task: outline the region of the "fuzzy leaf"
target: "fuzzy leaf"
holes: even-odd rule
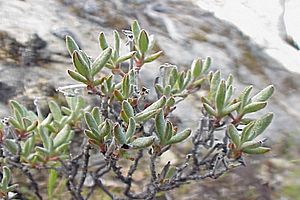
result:
[[[123,109],[128,118],[133,117],[134,117],[134,111],[132,107],[128,101],[126,99],[124,102],[123,100],[122,107],[122,111]]]
[[[66,44],[69,54],[72,55],[75,50],[79,51],[80,50],[79,47],[71,36],[67,35],[66,38]]]
[[[120,37],[118,32],[114,30],[113,32],[114,36],[114,53],[113,57],[116,58],[120,57],[119,56],[120,46]]]
[[[110,134],[111,130],[111,126],[108,119],[106,119],[104,123],[103,121],[104,124],[101,128],[99,134],[100,138],[102,139],[106,136]]]
[[[274,91],[274,87],[273,85],[269,85],[269,86],[260,91],[260,92],[253,97],[251,98],[252,102],[263,102],[268,100],[272,95]]]
[[[168,120],[167,119],[164,133],[164,140],[162,142],[163,144],[168,141],[170,140],[173,135],[173,124]]]
[[[136,123],[134,119],[135,118],[130,117],[132,118],[129,118],[129,123],[126,133],[126,141],[129,142],[129,141],[135,132],[136,128]]]
[[[34,121],[34,123],[33,121],[31,125],[27,127],[26,131],[29,132],[33,131],[38,125],[38,121]]]
[[[217,116],[217,114],[215,110],[208,104],[207,103],[203,103],[203,106],[207,113],[212,116]]]
[[[79,73],[80,74],[88,79],[88,78],[90,75],[88,63],[85,62],[78,52],[78,51],[75,50],[72,55],[72,61],[74,66]]]
[[[135,19],[131,26],[131,28],[135,42],[137,41],[140,33],[140,27],[137,21]]]
[[[249,149],[247,148],[243,149],[243,152],[249,154],[262,154],[266,153],[270,151],[270,148],[264,147],[260,147],[256,148],[249,148]]]
[[[18,146],[15,140],[13,139],[6,139],[4,142],[5,147],[13,154],[16,154],[17,152]]]
[[[62,144],[68,141],[65,140],[67,140],[70,133],[71,129],[69,125],[65,125],[63,129],[57,134],[53,140],[54,149],[55,148],[56,148],[60,146]]]
[[[240,146],[241,142],[239,134],[237,130],[234,125],[230,124],[227,129],[227,132],[229,137],[233,143],[234,144],[235,144],[237,148]]]
[[[136,51],[133,51],[125,55],[118,58],[116,62],[117,64],[120,63],[121,63],[131,58],[135,55]]]
[[[268,127],[271,122],[273,118],[273,113],[270,113],[266,114],[260,118],[256,120],[254,126],[253,125],[251,136],[250,135],[249,140],[251,140],[255,138],[262,133],[263,133],[264,130]]]
[[[114,135],[118,143],[121,144],[121,145],[126,143],[126,137],[121,128],[119,124],[116,124],[113,129]]]
[[[253,102],[251,103],[250,103],[244,107],[243,112],[243,114],[255,112],[264,108],[267,104],[267,102]]]
[[[112,49],[110,48],[108,48],[104,50],[95,60],[92,64],[92,76],[96,75],[105,65],[110,58],[112,53]]]
[[[142,113],[154,110],[156,110],[163,107],[164,105],[165,107],[166,101],[166,96],[163,96],[155,102],[153,103],[144,110],[140,113]]]
[[[224,106],[226,91],[226,84],[224,80],[222,80],[219,85],[216,92],[215,103],[216,101],[216,112],[219,114],[217,115],[222,115],[223,108]]]
[[[138,113],[134,118],[137,123],[142,122],[144,122],[148,120],[153,117],[156,113],[157,113],[162,109],[157,109],[159,110],[152,110],[145,112]]]
[[[54,101],[50,101],[48,104],[51,112],[54,119],[54,120],[59,121],[61,120],[62,116],[62,115],[59,105]]]
[[[103,51],[104,50],[108,48],[108,45],[106,40],[105,35],[102,31],[99,36],[99,39],[100,47]]]
[[[190,136],[191,132],[191,129],[188,128],[181,132],[176,134],[173,136],[171,138],[167,143],[168,144],[173,144],[181,142]]]
[[[210,99],[213,100],[215,99],[215,96],[219,85],[221,80],[220,81],[221,75],[220,71],[216,71],[213,75],[211,80],[210,83]]]
[[[144,63],[148,63],[153,61],[157,59],[162,55],[163,51],[158,51],[160,52],[157,52],[146,57],[144,61]]]
[[[203,65],[203,67],[201,73],[205,73],[209,68],[211,64],[211,60],[212,61],[210,57],[207,57],[204,62]]]
[[[163,144],[164,140],[164,137],[165,123],[163,111],[162,109],[160,112],[159,111],[155,118],[155,123],[156,133],[159,139]]]
[[[199,57],[198,59],[195,59],[192,64],[191,67],[192,74],[194,78],[198,78],[200,75],[202,71],[202,61]]]
[[[97,125],[102,123],[103,122],[102,115],[102,114],[99,107],[94,107],[91,112],[92,115],[95,120]]]
[[[91,130],[93,129],[91,128],[98,129],[98,126],[96,121],[92,115],[89,113],[87,112],[84,114],[85,120],[87,124],[90,129]]]
[[[223,109],[223,112],[222,115],[223,113],[222,117],[225,116],[234,111],[240,106],[240,102],[238,102],[236,103],[231,105]]]
[[[149,37],[146,31],[145,30],[141,30],[140,35],[139,33],[138,41],[139,49],[141,52],[142,53],[146,53],[148,49],[149,41]]]
[[[155,139],[155,136],[150,136],[148,137],[141,137],[136,139],[131,143],[132,147],[136,149],[150,147],[148,146],[152,145]]]

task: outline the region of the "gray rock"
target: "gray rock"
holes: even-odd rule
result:
[[[267,55],[264,50],[253,42],[234,26],[218,19],[212,14],[200,9],[189,1],[170,0],[162,1],[155,0],[144,3],[137,1],[91,1],[85,5],[80,0],[68,1],[45,1],[42,7],[38,0],[28,0],[19,5],[12,1],[1,2],[4,12],[0,12],[0,17],[6,19],[1,27],[14,41],[19,41],[18,32],[23,31],[23,42],[18,42],[23,46],[32,33],[36,33],[48,44],[46,48],[51,49],[50,56],[55,52],[66,53],[65,45],[61,38],[67,33],[73,33],[80,39],[82,48],[94,59],[100,51],[97,41],[97,37],[100,31],[110,34],[115,27],[120,31],[128,28],[133,18],[138,19],[142,27],[157,37],[157,48],[166,52],[157,62],[145,66],[141,73],[143,82],[150,87],[154,83],[150,82],[158,73],[158,67],[165,62],[176,64],[182,69],[187,68],[195,57],[202,57],[211,56],[213,59],[212,70],[221,69],[224,77],[230,73],[236,76],[235,83],[237,91],[241,91],[247,84],[254,84],[254,93],[271,83],[277,88],[271,103],[265,112],[272,110],[275,114],[274,122],[267,132],[267,136],[272,137],[273,141],[279,139],[286,133],[300,130],[300,109],[299,100],[300,76],[284,69],[282,65]],[[70,58],[63,57],[60,63],[48,61],[42,64],[34,63],[39,67],[19,68],[12,67],[0,63],[0,70],[6,71],[1,74],[0,81],[14,88],[24,88],[21,93],[29,95],[28,88],[39,88],[37,79],[44,79],[49,87],[56,88],[73,82],[66,74],[66,68],[71,66]],[[182,126],[190,126],[196,127],[200,116],[200,93],[196,93],[184,103],[180,104],[175,115],[182,119]],[[30,23],[23,23],[21,18],[16,17],[20,11],[29,6],[32,12],[23,13],[23,18],[29,19]],[[67,27],[67,30],[55,30],[56,27]],[[10,98],[15,95],[12,88]],[[41,92],[33,95],[46,95]],[[107,35],[109,41],[112,41],[112,37]],[[43,18],[38,17],[43,14]]]

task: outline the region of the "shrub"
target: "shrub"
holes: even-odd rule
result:
[[[220,71],[209,71],[211,58],[195,59],[188,70],[180,71],[175,65],[165,64],[160,67],[161,74],[153,80],[157,98],[151,101],[148,97],[149,89],[141,85],[140,71],[149,63],[157,59],[163,52],[152,52],[154,41],[152,35],[140,28],[138,21],[133,21],[130,31],[124,31],[130,51],[124,55],[120,53],[120,37],[118,32],[114,31],[114,43],[113,47],[108,44],[104,33],[100,33],[99,40],[102,53],[95,59],[90,58],[76,43],[70,36],[66,36],[66,44],[73,61],[74,69],[68,71],[69,76],[80,84],[58,88],[66,97],[66,106],[60,106],[54,101],[48,101],[50,112],[45,117],[40,110],[38,102],[35,102],[36,112],[30,111],[16,101],[10,101],[12,116],[2,120],[0,127],[2,178],[0,185],[1,197],[5,199],[19,198],[50,199],[57,197],[57,191],[66,190],[72,199],[88,199],[97,191],[102,191],[102,195],[115,199],[154,199],[158,192],[171,190],[189,182],[210,178],[217,178],[229,170],[245,164],[243,160],[244,154],[260,154],[268,152],[269,148],[263,146],[265,139],[257,139],[272,121],[273,114],[269,113],[254,119],[247,118],[249,113],[255,113],[265,107],[274,89],[272,85],[267,87],[255,95],[251,96],[252,86],[248,86],[238,95],[234,96],[233,75],[223,79]],[[199,128],[193,132],[190,128],[179,130],[170,116],[180,102],[199,90],[203,85],[208,88],[207,96],[202,96],[201,103],[203,117],[199,121]],[[184,159],[162,163],[158,160],[173,146],[178,144],[188,152]],[[30,183],[34,194],[24,191],[24,186],[15,184],[20,178],[11,174],[11,170],[25,177]],[[136,183],[134,173],[139,170],[149,171],[147,177],[138,183],[140,187],[132,188]],[[108,187],[104,181],[113,178],[122,183],[121,192]],[[89,104],[86,98],[87,94],[97,97],[97,105]],[[42,188],[38,176],[47,177],[47,188]],[[84,95],[80,95],[76,90],[86,88]],[[102,70],[110,71],[108,75],[101,74]],[[76,147],[78,140],[82,145]],[[104,196],[96,197],[100,199]]]

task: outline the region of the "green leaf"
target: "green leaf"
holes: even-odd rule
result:
[[[3,166],[2,171],[3,171],[2,173],[3,175],[1,183],[2,188],[3,188],[7,189],[10,181],[11,179],[11,173],[10,169],[6,166]]]
[[[230,73],[226,81],[226,86],[228,89],[231,85],[232,88],[233,79],[233,75],[231,74]]]
[[[93,117],[96,122],[97,125],[102,123],[103,122],[102,115],[102,114],[99,107],[94,107],[91,112],[91,113]]]
[[[38,121],[34,121],[34,123],[33,121],[31,125],[27,127],[26,131],[29,132],[33,131],[38,125]]]
[[[87,112],[84,114],[85,120],[87,124],[91,131],[93,127],[95,129],[97,130],[98,128],[97,122],[96,121],[92,115],[88,112]]]
[[[159,111],[155,118],[155,123],[156,133],[160,141],[160,142],[164,143],[164,139],[165,123],[163,110],[160,110],[160,113]]]
[[[215,95],[221,80],[220,80],[221,75],[220,71],[216,71],[213,75],[211,80],[210,83],[210,95],[209,95],[211,100],[214,100],[215,99]]]
[[[72,56],[72,55],[75,50],[79,51],[80,50],[79,47],[71,36],[67,35],[66,38],[66,45],[70,55]]]
[[[116,124],[113,129],[113,132],[116,139],[118,143],[122,145],[122,144],[126,144],[126,137],[121,128],[119,124]]]
[[[273,118],[273,113],[269,113],[267,114],[266,114],[260,118],[256,120],[254,126],[253,125],[251,136],[250,135],[249,140],[252,140],[262,133],[263,133],[264,130],[268,127],[271,122]]]
[[[138,39],[140,32],[140,27],[137,20],[134,20],[134,21],[131,26],[131,28],[135,42],[136,43]]]
[[[14,100],[10,100],[10,104],[13,108],[15,110],[19,112],[22,118],[23,117],[26,115],[26,108],[20,104],[16,101]]]
[[[39,126],[38,128],[38,132],[41,139],[44,147],[48,149],[48,146],[50,142],[50,139],[48,133],[46,132],[44,127]]]
[[[261,147],[263,143],[261,142],[263,141],[248,141],[244,143],[243,142],[240,148],[242,150],[248,148],[246,149],[251,149]]]
[[[118,101],[123,101],[124,98],[125,100],[125,97],[118,91],[120,90],[114,90],[113,95],[114,93],[114,95]]]
[[[71,115],[72,113],[71,109],[68,108],[64,106],[62,106],[61,109],[62,113],[66,115]],[[51,121],[50,120],[50,122],[51,122]]]
[[[156,85],[155,83],[155,89],[157,93],[162,94],[164,93],[164,89],[161,85],[157,83]]]
[[[103,68],[110,58],[112,53],[112,49],[110,48],[108,48],[104,50],[95,60],[92,64],[92,76],[96,75],[99,71]]]
[[[79,73],[80,74],[85,77],[85,78],[90,79],[89,76],[90,78],[90,73],[88,63],[85,62],[78,52],[79,51],[74,51],[72,55],[72,61],[74,66]]]
[[[147,112],[152,110],[156,110],[163,107],[164,105],[165,107],[166,101],[166,96],[162,96],[160,99],[153,103],[140,113]]]
[[[123,95],[126,99],[129,98],[130,92],[130,88],[129,75],[126,74],[123,78],[122,81],[122,97]]]
[[[125,55],[118,58],[116,62],[118,64],[123,62],[131,58],[135,55],[136,51],[133,51]]]
[[[110,134],[111,130],[111,126],[109,122],[109,119],[106,119],[104,123],[103,121],[104,124],[101,128],[99,134],[100,138],[102,139],[106,136]]]
[[[238,102],[233,104],[229,106],[228,106],[223,109],[222,114],[223,114],[222,117],[225,116],[234,111],[240,106],[240,102]]]
[[[263,102],[268,100],[272,95],[274,91],[274,87],[273,85],[269,85],[269,86],[260,91],[260,92],[253,97],[251,98],[252,102]]]
[[[168,141],[170,140],[173,135],[173,124],[168,120],[167,119],[165,128],[164,133],[164,137],[162,138],[164,138],[162,142],[164,144]]]
[[[13,139],[5,139],[4,144],[7,149],[13,154],[16,154],[18,149],[18,146],[15,140]]]
[[[63,144],[63,143],[67,142],[67,140],[71,130],[70,126],[67,124],[66,124],[61,131],[58,132],[58,133],[53,140],[54,149],[55,148],[56,148]]]
[[[238,132],[235,126],[231,124],[230,124],[227,129],[227,132],[229,137],[233,143],[234,144],[235,144],[238,149],[241,143],[240,137]]]
[[[244,107],[243,112],[243,114],[255,112],[264,108],[267,104],[267,102],[253,102],[251,103],[250,103]]]
[[[198,59],[195,59],[192,64],[191,67],[192,74],[194,78],[198,78],[200,75],[202,71],[202,61],[199,57]]]
[[[124,110],[121,110],[120,115],[121,119],[126,123],[129,123],[129,119]]]
[[[147,52],[149,43],[149,39],[148,35],[146,31],[142,29],[139,35],[138,40],[139,49],[143,54]]]
[[[202,78],[193,82],[193,87],[199,87],[203,84],[206,79],[207,78]]]
[[[85,135],[90,139],[94,140],[98,142],[100,138],[99,135],[100,134],[96,134],[92,131],[85,129],[84,132]]]
[[[114,37],[114,48],[115,52],[114,50],[115,54],[113,56],[115,57],[113,58],[117,58],[119,57],[120,45],[120,38],[119,33],[115,30],[113,31]]]
[[[144,111],[142,112],[137,114],[134,118],[137,123],[142,122],[144,122],[148,120],[153,117],[156,113],[160,112],[161,109],[156,110],[156,109],[148,111]]]
[[[170,107],[174,106],[176,102],[174,97],[171,96],[168,100],[167,99],[166,105]]]
[[[249,96],[253,88],[253,86],[251,85],[247,87],[246,87],[239,96],[238,98],[240,101],[241,102],[240,107],[238,111],[241,112],[242,112],[243,108],[248,104],[249,100]]]
[[[222,80],[219,85],[216,92],[215,103],[216,101],[216,112],[219,114],[217,115],[222,115],[223,108],[224,106],[226,91],[226,85],[225,80]]]
[[[249,154],[262,154],[266,153],[270,151],[270,148],[264,147],[260,147],[256,148],[249,148],[249,149],[247,148],[243,149],[243,152]]]
[[[130,117],[132,118],[129,118],[129,123],[126,133],[126,141],[129,142],[129,141],[135,132],[136,128],[136,123],[134,119],[135,118]]]
[[[9,123],[14,127],[21,130],[23,129],[22,125],[16,120],[14,118],[10,117],[9,119]]]
[[[51,113],[49,113],[47,117],[42,121],[41,126],[45,126],[51,123],[52,119],[53,118]]]
[[[59,121],[61,120],[62,116],[62,114],[59,106],[56,102],[51,100],[48,104],[51,112],[54,119],[54,120]]]
[[[192,79],[192,75],[190,70],[188,70],[186,74],[185,78],[183,82],[183,86],[182,89],[186,89]]]
[[[155,139],[155,136],[150,136],[148,137],[141,137],[136,139],[131,143],[132,147],[136,149],[149,147],[150,146],[152,145]]]
[[[108,45],[106,40],[105,35],[102,31],[99,36],[99,39],[100,47],[103,51],[104,50],[108,48]]]
[[[152,62],[157,59],[162,55],[163,51],[158,51],[160,52],[157,52],[146,57],[144,61],[144,63],[147,63]]]
[[[171,92],[171,85],[167,85],[165,88],[164,92],[162,93],[166,96],[170,96]]]
[[[215,110],[208,104],[207,103],[203,103],[203,106],[207,113],[212,116],[217,116],[217,114]]]
[[[209,68],[210,66],[212,61],[210,57],[207,57],[204,62],[203,65],[203,67],[201,73],[205,73]]]
[[[132,107],[128,101],[126,99],[124,102],[123,100],[122,107],[122,111],[123,109],[128,118],[133,117],[134,117],[134,111]]]
[[[33,150],[35,143],[35,135],[33,135],[25,141],[24,146],[22,149],[22,154],[26,157],[28,157],[32,150]]]
[[[58,179],[58,174],[56,170],[52,169],[49,170],[48,185],[47,183],[48,197],[49,199],[53,199],[54,190],[56,185],[57,177]]]
[[[227,85],[227,81],[226,83],[226,89],[225,102],[224,103],[225,105],[229,104],[233,93],[233,87],[231,84],[228,88]]]
[[[188,128],[181,132],[176,134],[173,136],[171,138],[167,143],[168,144],[173,144],[181,142],[190,136],[191,132],[191,129]]]

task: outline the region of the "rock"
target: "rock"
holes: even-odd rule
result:
[[[9,63],[11,63],[22,66],[31,66],[35,65],[40,62],[44,63],[50,59],[50,54],[45,49],[47,45],[47,43],[36,34],[31,35],[30,39],[23,44],[17,41],[17,39],[12,37],[8,33],[4,31],[0,31],[0,60],[3,60]]]
[[[61,39],[67,34],[72,33],[80,39],[81,47],[94,59],[100,52],[97,41],[99,32],[104,31],[107,35],[108,41],[112,41],[111,32],[116,28],[120,31],[128,28],[133,18],[138,19],[142,27],[155,35],[157,40],[156,47],[164,51],[164,55],[155,63],[145,66],[141,73],[143,83],[149,88],[154,84],[149,81],[159,74],[158,66],[166,62],[177,65],[182,69],[186,69],[195,57],[205,58],[210,55],[213,59],[212,70],[221,69],[224,77],[231,73],[236,77],[235,82],[238,91],[242,90],[248,84],[254,84],[254,93],[261,89],[269,84],[275,84],[276,91],[266,111],[273,111],[275,115],[274,122],[267,130],[267,135],[274,140],[279,140],[283,133],[300,130],[300,104],[298,104],[300,83],[299,75],[289,72],[277,61],[268,55],[265,50],[253,42],[249,37],[232,25],[217,18],[213,14],[199,8],[189,1],[170,0],[164,1],[153,0],[146,3],[142,1],[95,1],[91,0],[84,3],[78,0],[70,1],[49,1],[41,6],[37,0],[29,0],[16,5],[13,1],[2,2],[5,12],[1,12],[0,16],[6,18],[1,28],[7,32],[6,36],[17,50],[14,55],[19,58],[22,54],[19,49],[23,49],[27,40],[35,33],[46,42],[47,46],[41,44],[34,47],[38,53],[42,50],[50,49],[50,57],[57,53],[66,54],[65,44]],[[4,83],[19,81],[26,88],[31,87],[36,88],[40,87],[35,82],[36,76],[47,80],[50,89],[74,82],[66,76],[66,66],[72,66],[69,58],[63,57],[58,64],[50,60],[44,59],[48,67],[40,68],[30,68],[23,70],[6,68],[0,64],[1,68],[6,70],[5,74],[12,74],[10,79],[1,76],[0,81]],[[188,98],[186,102],[178,105],[178,111],[173,114],[182,119],[182,126],[189,126],[194,123],[196,128],[200,115],[200,93],[196,93],[193,97]],[[13,17],[20,14],[20,10],[30,6],[32,12],[25,13],[27,19],[32,20],[32,23],[23,24],[20,18]],[[191,113],[185,114],[185,110],[187,105],[194,105]],[[38,17],[39,12],[43,14],[45,21]],[[22,29],[24,33],[20,39],[18,34]],[[8,85],[19,88],[12,83]],[[36,65],[40,65],[39,62],[32,62]],[[122,40],[126,40],[121,33]],[[9,16],[6,10],[11,11]]]
[[[14,96],[16,95],[17,88],[15,86],[11,86],[5,83],[1,82],[0,83],[0,102],[5,103]]]

